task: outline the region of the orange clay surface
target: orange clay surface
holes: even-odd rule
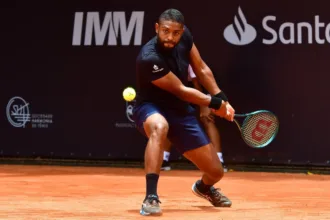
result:
[[[189,171],[174,170],[161,173],[158,190],[164,215],[158,217],[140,216],[139,209],[145,194],[145,178],[143,170],[130,168],[84,167],[34,166],[0,165],[0,219],[13,219],[18,220],[23,219],[44,220],[63,219],[67,220],[102,219],[112,220],[127,219],[135,220],[153,218],[176,220],[176,219],[227,220],[231,219],[240,220],[260,219],[265,220],[303,220],[317,220],[330,219],[330,176],[298,174],[274,173],[232,172],[226,173],[222,181],[216,185],[233,201],[233,206],[229,208],[214,208],[208,202],[193,195],[191,191],[192,184],[200,177],[201,173],[197,170]]]

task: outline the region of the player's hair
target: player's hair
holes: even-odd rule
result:
[[[183,15],[179,10],[175,9],[168,9],[162,13],[159,17],[158,19],[158,23],[162,22],[160,21],[162,20],[173,21],[181,24],[184,25],[184,17]]]

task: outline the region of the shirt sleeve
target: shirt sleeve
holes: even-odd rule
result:
[[[188,67],[188,80],[190,81],[195,78],[196,78],[196,76],[190,64]]]
[[[140,61],[138,65],[139,65],[140,71],[145,75],[150,82],[161,78],[166,75],[170,72],[170,70],[165,62],[162,58],[157,55],[149,55],[149,56]]]
[[[183,39],[189,51],[190,51],[193,45],[193,38],[192,34],[186,25],[185,27],[184,25],[184,32],[182,36]]]

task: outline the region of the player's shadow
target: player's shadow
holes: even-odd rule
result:
[[[201,212],[205,211],[210,212],[220,212],[221,210],[222,209],[210,206],[191,206],[199,209],[174,209],[162,208],[163,213],[172,213],[181,212],[179,213],[186,212]],[[130,209],[132,210],[127,210],[128,213],[134,214],[139,213],[139,210],[135,209]]]

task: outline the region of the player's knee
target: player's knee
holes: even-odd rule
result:
[[[158,138],[165,139],[167,136],[168,131],[169,127],[167,123],[165,122],[158,122],[153,125],[151,134],[154,138]]]
[[[221,180],[224,175],[224,172],[221,166],[217,167],[215,167],[211,170],[209,174],[212,178],[213,179],[216,181],[217,181]]]

